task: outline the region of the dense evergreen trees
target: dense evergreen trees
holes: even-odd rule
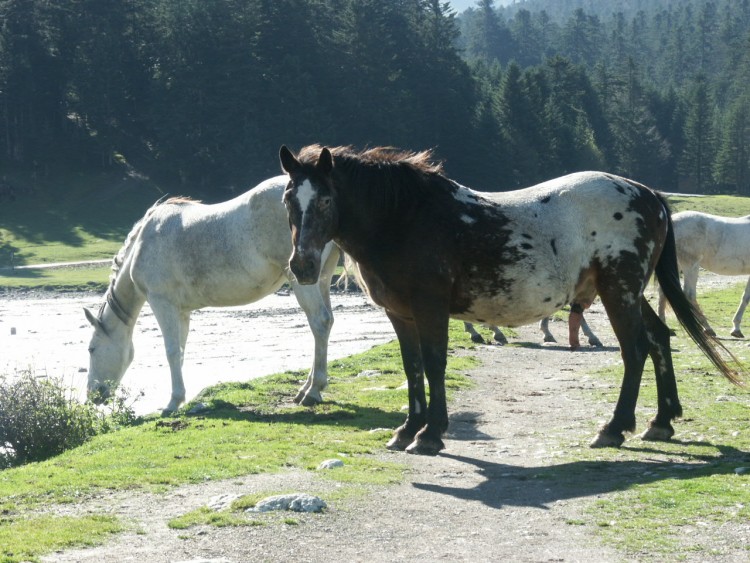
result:
[[[0,163],[42,172],[57,159],[78,167],[108,167],[124,162],[164,183],[178,184],[180,189],[242,187],[277,172],[276,153],[282,142],[297,148],[311,142],[360,146],[382,144],[417,149],[432,147],[455,178],[483,189],[511,189],[575,170],[595,168],[621,173],[664,189],[717,189],[750,193],[750,0],[525,0],[500,9],[492,0],[479,0],[473,8],[458,16],[441,0],[12,0],[0,0]]]

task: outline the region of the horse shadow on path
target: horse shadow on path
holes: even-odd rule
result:
[[[635,485],[641,485],[666,480],[688,480],[706,476],[733,473],[737,466],[750,464],[750,453],[728,446],[712,444],[707,442],[687,442],[680,442],[686,446],[695,445],[718,449],[720,455],[680,454],[681,462],[665,460],[666,455],[674,459],[675,453],[659,449],[657,445],[650,447],[623,447],[624,450],[655,456],[644,460],[580,461],[534,466],[513,465],[465,455],[458,455],[442,452],[439,456],[474,468],[473,472],[484,479],[479,483],[468,487],[454,486],[450,484],[415,482],[413,486],[422,491],[454,497],[455,499],[480,502],[491,508],[500,509],[511,506],[547,509],[556,502],[605,495],[625,490]],[[479,441],[492,438],[480,433],[470,439]],[[461,440],[467,437],[457,437]]]

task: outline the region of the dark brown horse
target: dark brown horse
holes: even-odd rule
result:
[[[345,147],[332,149],[310,146],[296,156],[282,146],[279,159],[291,179],[284,195],[294,245],[290,266],[300,284],[318,281],[323,247],[332,239],[356,261],[370,298],[385,309],[399,340],[409,393],[409,412],[405,423],[396,430],[387,447],[432,456],[445,447],[441,438],[448,425],[445,379],[449,318],[507,326],[527,325],[559,310],[566,303],[590,304],[598,293],[621,347],[625,375],[613,418],[601,429],[591,446],[620,446],[624,440],[623,432],[636,429],[635,410],[645,359],[650,355],[655,368],[659,410],[643,438],[667,441],[674,433],[670,421],[682,414],[672,362],[668,330],[645,299],[643,291],[654,272],[681,324],[723,375],[738,384],[740,376],[728,366],[718,348],[720,344],[705,335],[697,313],[680,288],[670,212],[662,195],[633,181],[600,172],[575,173],[518,192],[480,193],[462,186],[442,175],[441,165],[431,162],[430,153],[406,153],[380,147],[359,153]],[[429,384],[429,405],[425,397],[424,374]]]

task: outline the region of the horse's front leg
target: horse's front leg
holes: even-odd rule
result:
[[[732,336],[738,338],[744,338],[744,335],[741,330],[740,326],[744,312],[750,300],[750,278],[749,278],[742,297],[738,308],[732,320],[733,326]]]
[[[333,322],[333,316],[326,288],[321,290],[322,278],[318,284],[306,285],[300,285],[295,280],[291,282],[295,296],[305,313],[314,338],[314,355],[313,364],[306,381],[299,391],[294,401],[305,406],[313,406],[323,401],[322,392],[327,386],[328,382],[327,369],[327,354],[329,337]],[[330,278],[324,283],[330,283]]]
[[[416,327],[413,321],[407,321],[387,311],[387,313],[399,341],[403,365],[407,379],[408,391],[408,414],[405,423],[397,428],[386,447],[392,450],[404,450],[413,442],[417,432],[426,424],[428,408],[425,393],[422,357]]]
[[[150,297],[149,303],[162,332],[167,359],[170,369],[172,388],[170,400],[167,406],[163,409],[162,415],[174,413],[185,400],[186,394],[182,373],[182,367],[184,356],[184,351],[189,330],[189,322],[190,312],[180,312],[167,299],[156,297]]]
[[[427,412],[427,424],[417,433],[413,442],[406,449],[407,453],[426,455],[435,455],[445,447],[442,438],[448,427],[448,418],[445,385],[445,375],[447,359],[448,331],[449,319],[447,309],[441,315],[439,301],[433,301],[420,308],[418,304],[414,309],[415,318],[424,369],[429,386],[429,406]]]

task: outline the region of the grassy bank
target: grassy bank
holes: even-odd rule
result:
[[[680,327],[672,341],[673,357],[684,417],[674,423],[676,434],[670,443],[651,443],[633,439],[626,441],[621,449],[592,450],[585,447],[574,448],[571,452],[576,460],[591,459],[594,475],[598,462],[615,462],[623,468],[620,491],[592,503],[585,522],[598,528],[606,543],[617,547],[630,557],[642,561],[684,560],[689,550],[694,558],[721,557],[721,547],[750,550],[742,531],[750,520],[750,395],[748,388],[735,387],[722,377]],[[727,335],[731,328],[731,318],[744,288],[744,283],[734,287],[702,294],[699,298],[702,308],[719,334]],[[637,412],[640,433],[656,411],[656,389],[652,363],[646,362]],[[596,372],[597,379],[611,384],[602,394],[602,404],[612,405],[617,400],[622,374],[621,364]],[[750,351],[745,340],[727,339],[721,339],[745,366],[750,366]],[[668,317],[668,323],[674,328],[678,327],[677,319]],[[640,474],[634,479],[629,468],[634,468]]]
[[[145,181],[110,177],[80,179],[74,176],[60,181],[74,183],[77,187],[64,200],[58,197],[53,185],[42,185],[35,197],[23,197],[14,202],[0,205],[0,288],[75,291],[104,291],[108,279],[109,266],[56,269],[9,269],[14,266],[110,259],[119,249],[132,226],[161,194],[158,188]],[[674,211],[697,210],[728,216],[750,215],[750,198],[731,196],[713,196],[699,197],[669,196]]]
[[[344,458],[345,466],[323,475],[342,484],[339,495],[352,494],[364,486],[400,481],[404,467],[368,455],[382,450],[393,429],[402,423],[407,396],[398,346],[396,342],[376,347],[367,352],[330,363],[330,384],[324,404],[312,409],[296,406],[291,401],[307,373],[289,372],[245,383],[224,384],[210,389],[195,400],[208,406],[200,415],[143,419],[138,425],[98,437],[51,460],[0,472],[0,561],[30,561],[52,550],[95,543],[130,525],[110,515],[54,516],[56,506],[80,502],[109,491],[126,490],[164,491],[181,484],[224,479],[244,475],[293,469],[314,470],[323,459]],[[450,393],[470,383],[464,374],[473,366],[473,359],[450,355],[447,387]],[[459,322],[451,325],[451,348],[468,345]]]

